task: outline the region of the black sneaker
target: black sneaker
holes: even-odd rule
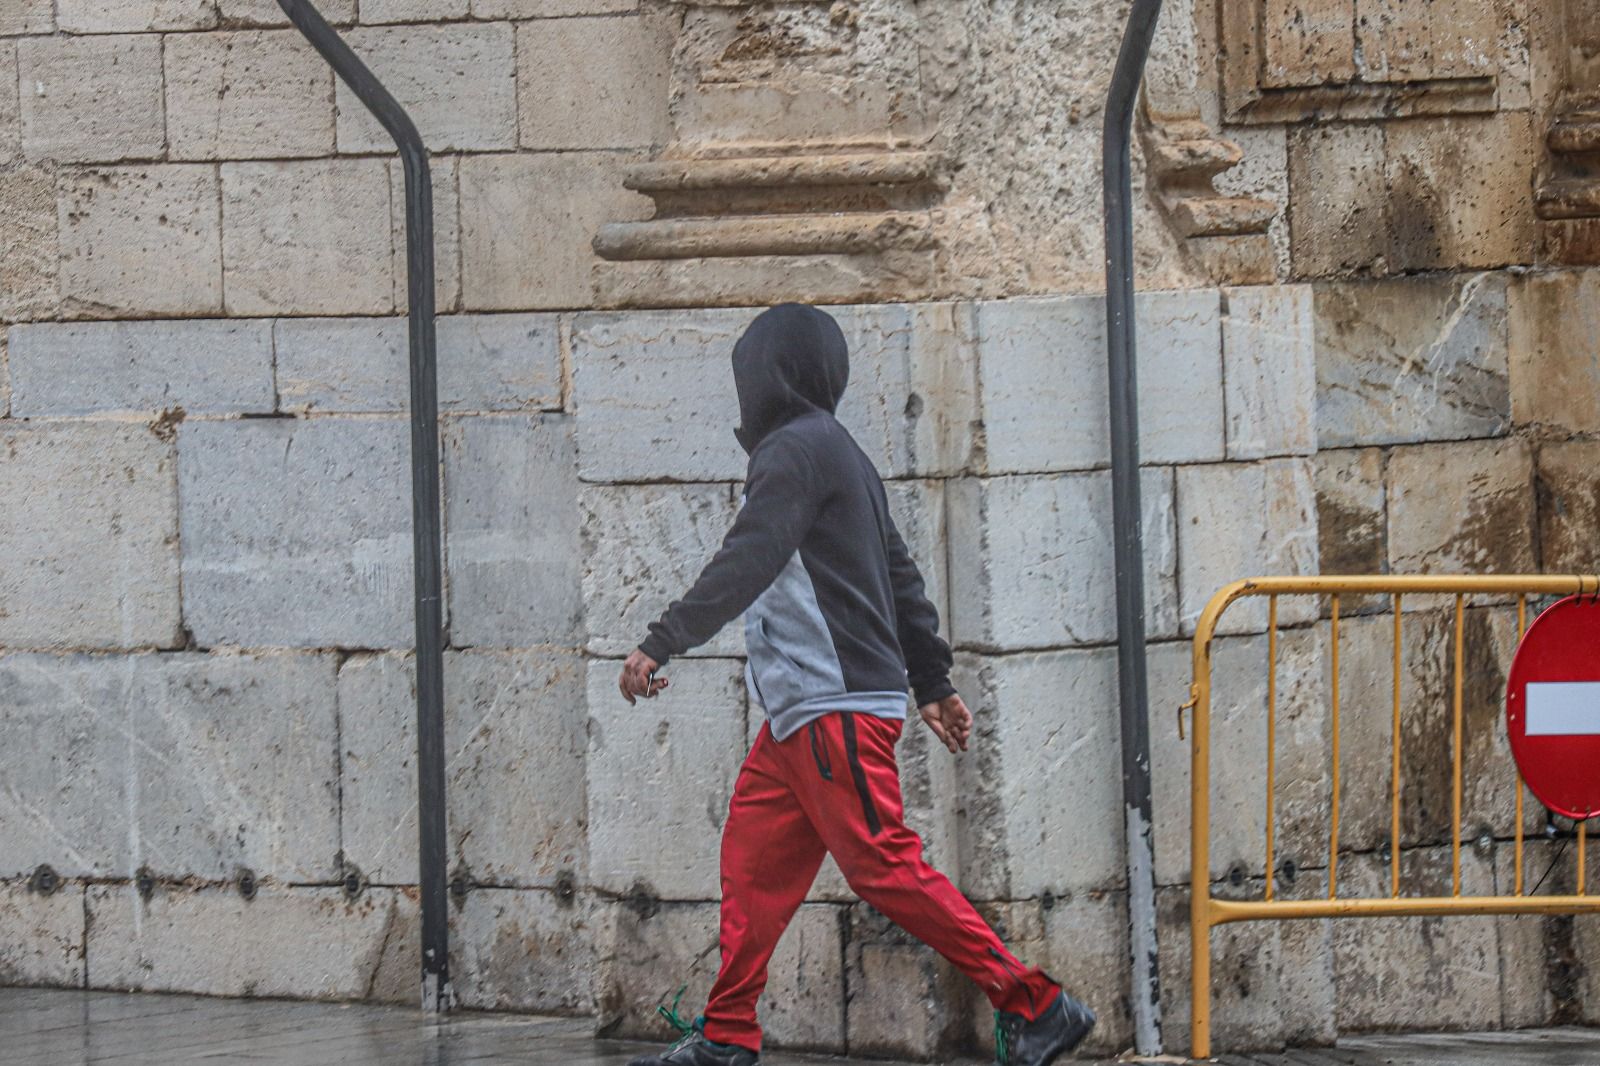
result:
[[[754,1052],[741,1046],[720,1044],[709,1040],[703,1033],[703,1019],[697,1019],[691,1029],[678,1041],[663,1052],[632,1059],[628,1066],[759,1066],[759,1056]]]
[[[1096,1014],[1088,1007],[1062,990],[1053,1004],[1031,1023],[1019,1014],[997,1011],[995,1033],[997,1066],[1047,1066],[1060,1056],[1074,1049],[1089,1035],[1096,1023]]]

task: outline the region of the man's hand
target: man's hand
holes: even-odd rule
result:
[[[624,699],[631,705],[636,704],[636,697],[651,698],[669,686],[667,678],[657,678],[653,676],[660,665],[640,650],[635,649],[624,662],[619,679],[619,688]]]
[[[936,702],[922,705],[919,709],[922,718],[951,753],[967,750],[973,723],[973,717],[961,697],[956,693]]]

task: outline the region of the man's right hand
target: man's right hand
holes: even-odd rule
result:
[[[638,697],[651,698],[669,686],[667,678],[657,678],[653,676],[660,664],[636,648],[624,662],[619,679],[619,688],[624,699],[632,706]]]
[[[941,700],[920,706],[919,711],[922,718],[952,754],[967,750],[973,724],[973,717],[959,694],[953,694]]]

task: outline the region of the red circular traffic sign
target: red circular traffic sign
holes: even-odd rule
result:
[[[1559,601],[1540,614],[1517,649],[1508,680],[1507,725],[1513,756],[1528,787],[1546,807],[1558,814],[1579,820],[1600,812],[1600,599],[1573,595]]]

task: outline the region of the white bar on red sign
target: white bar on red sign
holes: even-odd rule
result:
[[[1526,687],[1526,702],[1525,731],[1527,735],[1600,735],[1600,682],[1530,682]]]

